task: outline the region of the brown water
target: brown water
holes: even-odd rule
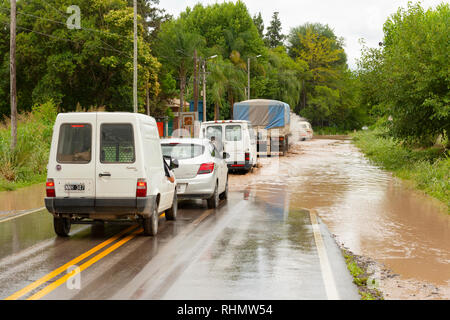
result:
[[[35,185],[23,188],[13,191],[4,191],[0,192],[0,219],[4,218],[20,213],[24,211],[29,210],[40,208],[44,206],[45,188],[45,183]]]
[[[232,176],[229,186],[234,190],[247,190],[250,194],[257,193],[266,201],[276,203],[282,199],[291,208],[304,208],[315,209],[339,242],[356,254],[366,256],[376,261],[372,269],[379,281],[378,287],[385,293],[385,298],[402,299],[413,299],[450,298],[450,217],[438,202],[418,191],[413,190],[408,184],[371,164],[350,141],[326,140],[312,140],[297,144],[289,156],[262,160],[268,162],[252,174]],[[384,267],[399,275],[385,277]]]

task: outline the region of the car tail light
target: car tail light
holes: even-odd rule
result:
[[[208,174],[213,172],[214,170],[214,163],[204,163],[202,164],[201,164],[197,174]]]
[[[137,182],[136,193],[136,197],[146,197],[147,195],[147,183],[145,179],[138,179]]]
[[[249,152],[246,152],[245,155],[245,161],[250,161],[250,156]]]
[[[55,187],[54,180],[49,178],[46,183],[46,193],[47,197],[55,197]]]

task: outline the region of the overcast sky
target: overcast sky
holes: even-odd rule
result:
[[[408,0],[289,0],[243,0],[252,16],[261,11],[265,27],[269,25],[273,12],[278,10],[284,34],[289,33],[290,29],[306,22],[319,22],[328,25],[334,29],[336,36],[345,38],[345,49],[348,56],[349,67],[354,68],[361,49],[358,39],[364,38],[368,46],[377,46],[383,37],[382,27],[388,16],[397,11],[398,7],[406,7]],[[160,6],[176,17],[188,7],[192,7],[199,2],[205,5],[224,2],[219,0],[160,0]],[[444,0],[422,0],[421,3],[424,8],[435,7]]]

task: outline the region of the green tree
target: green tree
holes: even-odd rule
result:
[[[272,16],[272,19],[269,26],[267,28],[266,39],[265,39],[267,44],[270,48],[274,48],[283,44],[283,41],[285,37],[281,32],[282,28],[281,27],[281,22],[278,16],[280,12],[274,12]]]
[[[449,40],[450,28],[450,5],[442,3],[435,9],[424,10],[419,4],[409,3],[406,9],[401,8],[385,22],[384,29],[382,72],[383,76],[382,87],[382,100],[393,120],[391,131],[394,136],[404,139],[426,143],[433,143],[438,135],[450,134],[450,83],[449,60],[450,44]]]
[[[260,11],[257,16],[256,13],[253,17],[253,20],[256,27],[261,38],[265,37],[264,36],[264,31],[265,27],[264,26],[264,22]]]
[[[63,1],[49,0],[43,2],[18,2],[17,23],[18,27],[17,42],[17,76],[19,103],[18,107],[19,111],[30,110],[32,105],[52,100],[64,111],[73,111],[78,104],[86,108],[93,106],[104,106],[108,110],[132,111],[132,94],[133,10],[125,1],[107,2],[96,0],[61,0]],[[138,86],[139,105],[142,109],[147,94],[152,97],[159,94],[158,72],[161,65],[152,54],[149,45],[144,39],[147,31],[143,28],[141,16],[139,19],[138,38],[139,56],[139,81]],[[67,16],[66,8],[71,5],[77,5],[81,8],[82,20],[81,29],[68,29],[66,25]],[[6,53],[2,53],[3,65],[7,59]],[[3,2],[1,9],[6,9]],[[1,96],[1,101],[6,97]]]

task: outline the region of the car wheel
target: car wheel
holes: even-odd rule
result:
[[[218,183],[216,183],[215,189],[213,195],[212,194],[211,198],[207,199],[207,205],[209,209],[213,209],[218,207],[219,205],[219,198],[218,187]]]
[[[159,218],[157,204],[154,205],[153,211],[150,217],[146,218],[143,219],[143,223],[144,235],[149,236],[154,236],[157,234],[158,226],[158,222]]]
[[[165,214],[166,220],[172,220],[172,221],[176,220],[177,216],[177,208],[178,204],[177,199],[177,194],[175,189],[172,206],[170,209],[166,210]]]
[[[56,234],[61,237],[67,237],[69,234],[71,226],[71,222],[69,218],[54,217],[54,229]]]
[[[227,174],[227,179],[225,189],[223,193],[221,195],[221,199],[222,199],[226,200],[228,197],[228,176]]]

